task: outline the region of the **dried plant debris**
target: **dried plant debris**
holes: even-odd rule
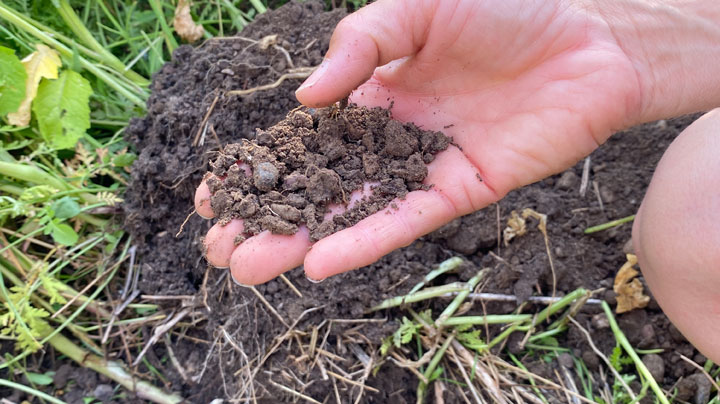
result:
[[[204,29],[202,25],[198,25],[193,21],[190,10],[191,2],[190,0],[179,0],[177,4],[173,21],[173,27],[180,37],[184,40],[191,43],[201,39],[204,33]]]
[[[276,234],[294,234],[302,224],[308,227],[312,240],[318,240],[354,224],[366,217],[387,207],[393,199],[402,198],[409,192],[416,190],[428,190],[431,186],[423,183],[428,173],[427,164],[433,161],[435,154],[446,149],[452,140],[440,132],[425,131],[410,123],[402,123],[392,119],[388,110],[377,108],[370,109],[352,105],[345,108],[330,107],[316,110],[294,109],[284,120],[267,130],[258,130],[254,140],[226,146],[212,165],[213,171],[207,182],[212,194],[211,207],[222,223],[237,219],[244,219],[245,238],[267,229]],[[350,207],[343,212],[330,216],[344,206]]]
[[[617,302],[616,313],[623,313],[638,308],[645,308],[649,303],[650,297],[644,294],[644,289],[642,284],[636,276],[640,273],[633,268],[637,263],[637,257],[632,254],[627,254],[627,262],[621,267],[616,276],[614,282],[614,290],[617,295]]]

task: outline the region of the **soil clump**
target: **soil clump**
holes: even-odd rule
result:
[[[380,108],[368,108],[351,105],[345,108],[330,107],[306,112],[300,109],[294,110],[282,121],[266,130],[258,130],[255,139],[227,145],[212,164],[212,175],[206,180],[212,194],[211,205],[221,223],[236,219],[244,219],[244,237],[249,237],[266,230],[279,234],[294,234],[301,225],[307,225],[311,240],[315,241],[355,224],[362,219],[388,206],[393,199],[405,197],[408,192],[420,189],[428,190],[430,186],[422,183],[428,172],[426,165],[433,161],[435,154],[449,147],[450,139],[440,132],[424,131],[411,123],[402,123],[391,119],[390,111]],[[353,192],[362,193],[365,184],[370,184],[370,193],[350,202]],[[351,207],[327,219],[333,205]]]

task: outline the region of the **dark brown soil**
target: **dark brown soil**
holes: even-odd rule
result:
[[[379,108],[370,109],[353,105],[344,108],[332,107],[309,111],[295,110],[282,121],[266,130],[258,130],[255,139],[227,145],[212,164],[212,175],[206,180],[212,194],[211,205],[214,213],[221,223],[236,219],[244,219],[244,238],[255,235],[266,229],[277,234],[295,234],[301,224],[308,227],[311,239],[315,241],[350,226],[388,206],[393,199],[405,197],[408,192],[429,187],[422,183],[428,173],[426,165],[433,161],[434,155],[448,147],[451,140],[440,132],[424,131],[411,123],[404,124],[391,118],[390,111]],[[371,193],[357,200],[350,209],[333,216],[331,220],[325,220],[333,205],[349,206],[352,192],[362,193],[365,184],[374,184],[369,188]]]
[[[287,278],[303,295],[299,296],[278,278],[255,289],[284,321],[285,325],[252,290],[234,285],[226,270],[209,269],[202,256],[200,239],[212,224],[196,216],[190,217],[179,236],[174,236],[193,208],[193,194],[210,162],[226,144],[254,138],[256,128],[269,128],[298,106],[293,93],[300,81],[290,79],[277,88],[242,97],[222,96],[225,91],[272,83],[287,67],[284,55],[273,48],[264,49],[238,38],[208,42],[196,49],[180,47],[172,60],[155,77],[147,116],[134,121],[126,133],[140,155],[133,167],[133,181],[125,197],[126,228],[133,236],[142,260],[142,292],[153,295],[194,295],[194,325],[171,335],[172,351],[191,379],[186,379],[166,360],[168,348],[160,342],[149,351],[147,360],[166,376],[169,388],[182,393],[190,402],[209,402],[216,398],[246,397],[246,372],[256,370],[253,387],[259,402],[292,402],[298,399],[277,387],[280,383],[323,402],[335,402],[334,379],[322,377],[330,361],[326,355],[309,361],[307,348],[313,338],[324,352],[344,358],[333,363],[359,378],[365,358],[380,359],[377,348],[382,338],[396,329],[403,310],[390,310],[366,316],[365,310],[383,299],[407,293],[425,274],[444,259],[460,255],[466,262],[458,272],[435,279],[434,286],[470,278],[481,267],[493,268],[483,291],[524,297],[551,294],[552,281],[543,236],[535,229],[501,247],[498,237],[512,210],[532,209],[548,215],[548,231],[560,295],[582,286],[589,289],[610,288],[616,271],[624,262],[623,247],[630,238],[630,224],[589,236],[583,235],[584,228],[635,213],[662,152],[692,118],[649,124],[616,135],[591,156],[589,190],[582,196],[578,191],[583,162],[563,173],[513,192],[496,205],[457,220],[405,248],[392,252],[377,263],[312,285],[299,268],[286,274]],[[649,307],[618,316],[621,326],[636,347],[665,349],[657,358],[648,359],[667,390],[678,384],[684,399],[693,401],[703,379],[678,355],[703,360],[675,329],[652,300]],[[333,28],[344,12],[323,13],[320,2],[292,3],[257,18],[241,35],[256,40],[274,33],[297,66],[319,65]],[[408,371],[386,363],[370,374],[368,384],[381,392],[365,392],[362,403],[414,403],[417,379]],[[575,318],[590,330],[597,346],[608,355],[615,343],[596,306],[587,306]],[[556,336],[575,358],[583,358],[594,373],[601,364],[578,329],[571,327],[566,334]],[[505,348],[518,354],[532,370],[553,379],[560,357],[548,363],[511,343]],[[517,304],[492,302],[484,305],[476,304],[467,314],[512,312]],[[357,386],[336,382],[343,402],[353,402],[359,393]],[[415,308],[432,308],[437,314],[447,302],[439,300]],[[216,96],[217,101],[205,131],[201,124]],[[287,325],[294,325],[295,335],[286,341],[275,338],[286,333]],[[286,178],[275,164],[278,173],[274,186],[283,188]],[[164,304],[168,312],[180,307],[180,302],[169,300]],[[453,390],[446,393],[445,402],[459,402]],[[360,169],[363,155],[347,154]],[[614,304],[613,292],[604,292],[599,296]],[[207,133],[202,142],[192,145],[197,134]],[[327,199],[341,202],[336,189]],[[277,175],[268,167],[265,175],[273,178]],[[525,312],[536,312],[538,307],[529,305]],[[511,342],[524,336],[511,336]]]

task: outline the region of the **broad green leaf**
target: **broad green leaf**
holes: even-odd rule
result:
[[[54,220],[48,224],[52,228],[51,233],[52,238],[56,243],[68,246],[74,245],[78,241],[79,237],[72,227],[65,223],[61,223],[56,220]]]
[[[13,50],[0,46],[0,115],[5,115],[9,113],[14,112],[18,109],[25,95],[25,86],[27,75],[21,62],[15,55]]]
[[[33,372],[29,372],[25,373],[27,380],[36,385],[40,385],[44,386],[49,385],[53,383],[53,376],[54,372],[50,371],[43,374]]]
[[[75,200],[68,196],[66,196],[52,203],[52,208],[54,212],[54,216],[59,219],[66,219],[71,218],[75,216],[80,213],[80,206]]]
[[[32,107],[34,113],[37,119],[41,135],[53,148],[62,149],[74,148],[77,142],[90,126],[90,111],[88,103],[92,90],[89,82],[78,73],[70,70],[63,71],[57,80],[43,80],[39,86],[38,93]]]
[[[27,75],[25,97],[16,112],[8,114],[8,122],[13,125],[18,126],[26,126],[30,123],[31,115],[31,104],[37,93],[38,86],[42,78],[55,79],[58,77],[58,70],[62,63],[58,53],[54,50],[42,44],[36,44],[36,51],[27,56],[22,62]]]

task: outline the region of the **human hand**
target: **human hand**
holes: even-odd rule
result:
[[[307,277],[318,280],[368,264],[459,216],[481,209],[503,197],[508,191],[566,169],[604,142],[615,131],[643,119],[644,104],[636,67],[619,44],[605,19],[578,1],[515,0],[497,1],[429,1],[381,0],[344,19],[336,29],[325,61],[297,92],[298,100],[309,106],[326,106],[354,90],[350,100],[362,105],[387,107],[394,101],[392,112],[396,119],[413,122],[425,129],[442,130],[460,146],[438,154],[430,165],[426,183],[435,185],[430,191],[414,191],[397,203],[398,209],[378,212],[353,226],[310,245],[306,228],[289,237],[263,232],[235,246],[232,240],[242,232],[242,221],[235,220],[225,226],[216,225],[206,234],[207,258],[212,265],[231,268],[234,278],[244,284],[259,284],[303,263]],[[211,218],[208,187],[204,182],[198,189],[195,200],[198,213]]]

